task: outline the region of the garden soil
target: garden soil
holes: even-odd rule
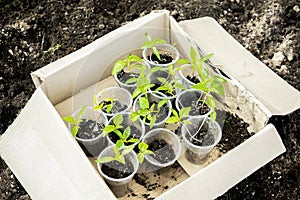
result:
[[[86,45],[107,33],[139,17],[143,16],[156,9],[167,9],[177,21],[207,16],[213,17],[247,49],[281,77],[294,87],[300,90],[300,2],[296,0],[203,0],[145,1],[129,0],[125,1],[107,0],[39,0],[26,1],[16,0],[0,0],[0,115],[1,119],[0,134],[3,134],[16,117],[33,93],[35,88],[30,77],[30,73]],[[287,151],[248,177],[221,196],[217,199],[281,199],[295,200],[300,198],[300,110],[286,116],[274,116],[270,120],[276,127],[286,147]],[[4,161],[0,158],[0,199],[31,199]]]

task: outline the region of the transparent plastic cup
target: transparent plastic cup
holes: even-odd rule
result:
[[[135,83],[131,84],[127,84],[125,81],[125,83],[123,82],[119,79],[117,74],[114,75],[114,79],[115,79],[119,86],[127,90],[132,94],[135,89],[138,86]],[[146,66],[146,74],[149,69],[150,69],[150,65],[146,62],[145,61],[142,63],[135,63],[138,64]],[[136,74],[139,75],[140,73],[140,69],[132,67],[131,70],[131,72]]]
[[[89,139],[79,137],[80,133],[78,132],[75,138],[85,153],[88,157],[97,157],[103,149],[107,146],[107,142],[105,138],[105,137],[102,136],[102,132],[97,136],[93,138]],[[96,121],[92,128],[90,126],[90,130],[94,131],[98,131],[99,127],[97,125],[98,123],[102,123],[105,127],[108,123],[107,117],[101,112],[95,111],[94,112],[93,107],[87,107],[84,114],[82,115],[81,119],[90,120]],[[76,118],[77,120],[77,116],[80,110],[75,111],[72,116]],[[72,131],[73,125],[69,124],[68,125],[70,130]]]
[[[192,106],[190,113],[188,116],[189,117],[194,117],[209,116],[212,111],[212,109],[204,103],[203,102],[204,99],[207,98],[207,93],[201,91],[196,89],[188,89],[183,91],[176,97],[175,104],[177,110],[179,110],[185,107],[190,107]],[[203,115],[200,111],[201,107],[197,108],[196,109],[195,105],[199,105],[198,104],[205,106],[208,108],[207,112],[204,114]],[[192,105],[194,105],[194,108],[193,107]]]
[[[167,145],[162,148],[157,150],[158,151],[152,151],[158,156],[158,158],[160,153],[169,151],[170,147],[173,150],[174,156],[172,160],[170,157],[166,158],[167,163],[163,161],[164,158],[157,159],[157,157],[153,157],[155,156],[149,154],[145,155],[145,159],[149,164],[150,162],[151,166],[148,166],[147,170],[150,171],[154,171],[159,169],[165,167],[169,166],[175,163],[175,162],[180,156],[182,152],[182,148],[179,137],[176,134],[169,130],[164,128],[158,128],[150,130],[148,133],[146,133],[142,141],[148,144],[149,145],[153,142],[158,140],[162,140],[166,142]]]
[[[164,64],[160,64],[156,62],[151,60],[149,56],[153,54],[152,48],[147,48],[143,49],[142,55],[144,60],[149,63],[151,67],[155,67],[158,66],[166,68],[168,68],[169,65],[173,65],[174,64],[178,61],[179,57],[179,53],[177,49],[173,46],[169,44],[157,44],[159,45],[155,45],[160,54],[167,54],[171,56],[172,58],[172,62]]]
[[[149,102],[154,101],[158,102],[164,99],[167,99],[167,95],[166,97],[163,93],[155,91],[149,91],[145,93],[138,96],[135,100],[133,104],[133,111],[137,111],[140,110],[139,99],[140,98],[145,96],[146,94]],[[171,113],[172,105],[170,100],[168,100],[166,104],[168,108],[166,116],[159,121],[158,122],[158,117],[152,128],[152,129],[156,128],[160,128],[164,127],[166,120],[170,117]],[[148,132],[150,129],[150,123],[146,122],[145,123],[145,127],[146,131],[144,132]]]
[[[185,155],[188,161],[194,164],[199,165],[203,164],[207,159],[209,155],[209,154],[213,149],[220,141],[222,136],[222,131],[218,123],[214,121],[213,121],[208,117],[200,117],[196,118],[189,118],[189,120],[193,123],[191,124],[184,124],[181,129],[181,132],[184,143],[186,148]],[[197,132],[202,123],[207,123],[208,127],[209,127],[207,132],[201,136],[201,140],[200,138],[195,138],[195,135]],[[202,145],[197,145],[192,142],[201,141]]]
[[[121,113],[122,117],[123,117],[123,121],[121,125],[123,126],[123,129],[127,128],[129,125],[131,128],[130,136],[140,136],[137,138],[141,139],[144,136],[145,132],[145,126],[143,122],[139,119],[135,121],[132,121],[130,117],[131,113],[127,112],[128,113]],[[107,135],[106,137],[109,145],[113,145],[116,144],[112,141],[111,140],[109,136]],[[113,124],[114,116],[109,120],[108,124]],[[114,134],[113,132],[112,134]]]
[[[194,83],[188,79],[187,80],[187,76],[191,75],[192,73],[192,65],[190,64],[184,64],[186,65],[182,65],[180,70],[178,72],[180,79],[181,77],[182,83],[185,87],[189,89],[190,88],[194,85],[196,84]]]
[[[99,104],[107,98],[113,98],[120,102],[123,107],[124,105],[124,108],[119,106],[120,105],[114,105],[113,109],[112,109],[111,113],[108,113],[103,110],[104,114],[109,118],[110,118],[120,113],[127,112],[130,110],[132,103],[132,96],[130,93],[130,92],[123,88],[117,87],[110,87],[105,89],[104,89],[97,94],[97,100]]]
[[[139,165],[139,161],[138,163],[136,152],[132,151],[131,152],[125,155],[125,161],[130,163],[131,164],[133,168],[133,172],[128,176],[123,178],[113,178],[106,174],[102,171],[102,165],[104,164],[97,163],[97,168],[101,175],[105,180],[108,185],[116,197],[120,197],[125,196],[128,192],[128,184],[136,173],[138,169]],[[105,156],[110,156],[115,157],[115,154],[113,150],[115,146],[111,146],[109,147],[108,147],[102,151],[98,158],[101,158]],[[114,169],[115,167],[117,170],[117,166],[115,165],[111,162],[112,163],[106,163],[109,167]]]

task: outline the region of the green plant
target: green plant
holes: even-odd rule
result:
[[[114,161],[114,160],[119,162],[125,165],[125,158],[124,156],[132,151],[135,146],[135,145],[128,146],[127,148],[121,149],[116,145],[115,145],[113,150],[115,155],[114,157],[112,156],[105,156],[94,161],[97,163],[108,163]]]
[[[126,145],[124,144],[132,143],[136,143],[140,140],[137,138],[132,138],[128,137],[130,136],[131,129],[130,131],[130,126],[126,127],[122,133],[121,129],[124,127],[121,125],[123,121],[123,117],[120,113],[113,118],[113,124],[109,124],[104,127],[103,132],[103,137],[107,136],[108,134],[112,132],[116,134],[119,138],[116,143],[117,147],[120,148],[124,147]]]
[[[148,120],[150,125],[150,128],[152,128],[156,121],[157,115],[159,112],[161,107],[166,104],[169,99],[165,99],[161,100],[158,102],[153,102],[150,106],[150,103],[145,93],[145,96],[140,96],[139,99],[139,104],[140,108],[136,111],[131,113],[131,120],[134,121],[135,121],[140,118],[144,121],[142,122],[145,123],[147,119]]]
[[[147,33],[145,33],[146,41],[147,42],[144,42],[141,48],[143,49],[147,48],[151,48],[154,54],[158,59],[159,60],[161,60],[159,52],[156,47],[155,45],[160,44],[165,44],[166,42],[165,40],[158,38],[156,38],[152,40],[151,36]]]
[[[61,44],[57,44],[54,46],[49,48],[47,52],[51,52],[51,54],[52,54],[56,53],[54,52],[60,49],[63,45]]]
[[[172,97],[176,95],[175,91],[178,89],[185,90],[186,88],[181,84],[179,79],[172,79],[174,80],[167,79],[160,77],[156,78],[161,82],[161,86],[160,86],[154,90],[157,91],[164,91],[167,96],[172,96]]]
[[[114,75],[121,71],[126,67],[129,70],[127,71],[131,71],[131,67],[136,68],[142,69],[146,69],[146,66],[145,66],[141,64],[137,64],[137,63],[141,63],[144,61],[141,58],[135,55],[131,54],[130,54],[123,60],[117,60],[115,64],[114,65],[112,72],[112,75]]]
[[[137,78],[133,78],[129,79],[126,83],[129,81],[129,82],[134,81],[136,82],[136,87],[134,91],[133,90],[132,98],[136,98],[138,95],[146,93],[148,89],[152,88],[152,87],[156,85],[150,83],[150,79],[147,77],[145,73],[141,73]]]
[[[96,95],[94,95],[94,110],[98,110],[101,111],[105,110],[106,113],[110,113],[113,107],[115,102],[118,101],[116,98],[108,97],[103,100],[99,105],[99,103],[97,99]]]
[[[138,145],[139,153],[137,154],[137,158],[139,162],[139,163],[143,163],[145,155],[150,154],[154,155],[154,153],[150,150],[148,149],[149,145],[148,144],[144,142],[140,142]]]
[[[201,82],[198,83],[192,86],[192,88],[197,89],[203,91],[205,96],[204,97],[201,95],[198,101],[201,101],[202,103],[201,105],[205,104],[209,106],[212,110],[210,117],[214,122],[216,118],[215,106],[216,108],[216,102],[215,98],[211,95],[211,93],[215,93],[220,95],[224,97],[224,84],[226,81],[225,79],[217,75],[213,76],[209,73],[208,69],[203,67],[203,63],[207,60],[211,58],[214,54],[209,54],[205,56],[201,57],[199,57],[197,52],[192,46],[190,49],[190,54],[192,61],[192,71],[196,70],[198,75],[200,78]]]
[[[188,116],[190,112],[191,108],[192,107],[185,107],[181,109],[180,109],[178,113],[175,109],[172,109],[172,116],[167,119],[166,122],[167,123],[177,123],[182,124],[186,123],[187,124],[191,124],[191,121],[185,118],[189,117]]]
[[[75,117],[71,116],[66,116],[62,118],[65,121],[73,125],[72,132],[72,134],[75,138],[78,132],[80,122],[84,121],[81,118],[82,116],[85,112],[87,106],[83,106],[80,110],[77,115],[77,120]]]

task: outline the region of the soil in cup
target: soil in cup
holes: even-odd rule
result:
[[[168,55],[170,54],[164,53],[166,54],[160,54],[160,59],[161,57],[160,61],[155,54],[153,54],[150,56],[148,56],[148,59],[153,62],[159,64],[167,64],[172,62],[173,60],[172,56]]]
[[[101,169],[103,173],[112,178],[119,179],[124,178],[129,176],[134,172],[134,168],[132,164],[127,157],[126,159],[125,157],[125,165],[119,162],[114,160],[114,161],[108,163],[102,164]]]
[[[157,139],[153,141],[149,144],[149,150],[153,151],[156,154],[154,155],[149,155],[151,156],[156,160],[161,163],[167,163],[175,159],[175,153],[172,147],[172,145],[168,144],[165,140],[161,139]]]
[[[195,145],[200,146],[208,146],[213,144],[214,142],[214,136],[209,130],[209,125],[208,123],[204,123],[200,130],[195,134],[191,132],[192,136],[189,136],[189,141]],[[198,130],[202,123],[200,123],[197,128],[195,124],[191,125],[196,127],[192,130]]]
[[[195,76],[187,75],[186,78],[190,81],[196,84],[199,83],[200,83],[200,82],[199,78]]]
[[[100,122],[97,122],[93,120],[84,118],[82,122],[80,122],[78,130],[77,137],[83,139],[93,139],[97,137],[101,134],[104,127],[104,124]]]
[[[137,78],[139,75],[135,73],[130,72],[126,72],[122,69],[121,71],[117,73],[117,78],[121,81],[119,82],[126,83],[126,81],[132,78]],[[135,83],[130,83],[127,85],[132,85]]]

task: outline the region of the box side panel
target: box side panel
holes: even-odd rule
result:
[[[218,24],[214,19],[208,17],[184,21],[180,22],[180,24],[187,33],[198,45],[202,49],[207,53],[214,53],[214,57],[212,59],[213,63],[221,65],[224,72],[230,75],[240,82],[244,87],[264,104],[270,111],[274,115],[284,115],[294,111],[300,107],[300,92],[291,86],[277,75],[249,52]]]
[[[115,197],[93,167],[77,143],[74,139],[56,111],[41,89],[38,88],[23,110],[14,122],[0,138],[0,152],[1,156],[33,199],[91,199],[99,199],[100,196],[106,199],[114,199]]]
[[[40,69],[33,73],[34,81],[37,85],[42,81],[44,85],[45,91],[48,97],[53,104],[56,104],[77,93],[81,90],[95,83],[103,76],[107,76],[108,71],[106,69],[107,66],[111,65],[115,58],[128,52],[134,49],[139,49],[141,45],[145,40],[144,33],[149,32],[154,37],[160,37],[169,40],[168,36],[169,22],[169,12],[156,12],[136,20],[100,38],[94,42],[73,53],[62,58]]]
[[[197,173],[167,192],[160,196],[158,199],[201,199],[214,199],[222,194],[255,171],[285,151],[285,148],[274,126],[270,124],[243,143],[220,158],[212,163],[207,167]]]

